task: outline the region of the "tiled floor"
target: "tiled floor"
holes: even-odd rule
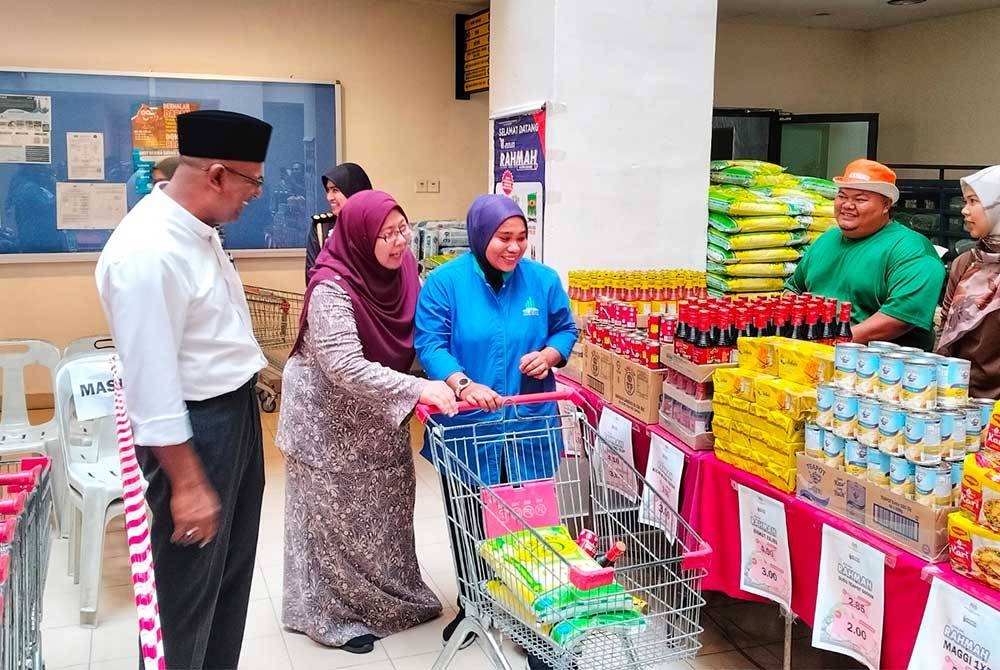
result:
[[[254,582],[240,668],[244,670],[328,670],[338,668],[361,670],[423,670],[431,668],[441,648],[440,630],[453,617],[456,586],[437,479],[429,463],[416,456],[418,480],[415,525],[418,558],[426,580],[445,604],[445,612],[439,619],[378,642],[373,654],[355,655],[317,645],[304,636],[284,631],[280,623],[282,571],[284,473],[282,456],[272,443],[278,414],[264,414],[267,483]],[[68,541],[54,540],[44,603],[43,646],[47,670],[135,670],[137,666],[137,629],[124,534],[118,520],[109,530],[105,555],[98,628],[91,629],[78,626],[78,588],[67,575]],[[664,670],[763,668],[781,668],[783,628],[776,606],[738,602],[710,593],[703,617],[704,630],[702,653],[697,658],[665,666]],[[844,657],[810,649],[805,626],[797,626],[793,668],[800,670],[861,667]],[[477,645],[461,652],[453,667],[457,670],[473,670],[491,667]],[[503,647],[514,669],[526,667],[523,654],[508,640]]]

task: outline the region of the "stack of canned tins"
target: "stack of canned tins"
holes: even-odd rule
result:
[[[838,344],[835,349],[835,381],[818,387],[816,422],[806,425],[805,448],[809,455],[858,476],[866,474],[869,480],[928,506],[951,507],[958,503],[964,456],[980,450],[984,430],[988,426],[995,400],[969,398],[969,362],[882,342],[874,342],[867,346],[852,343]]]

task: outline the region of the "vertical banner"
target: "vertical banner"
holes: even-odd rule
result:
[[[949,670],[985,670],[996,665],[996,659],[1000,657],[1000,612],[940,579],[934,579],[910,662],[908,670],[921,670],[925,668],[943,668]]]
[[[790,612],[792,596],[792,581],[787,528],[784,504],[739,484],[738,493],[741,541],[741,589],[775,601]]]
[[[528,221],[528,254],[530,258],[541,262],[543,258],[543,229],[545,174],[545,109],[538,111],[495,119],[493,128],[494,162],[494,193],[509,196],[519,204]]]

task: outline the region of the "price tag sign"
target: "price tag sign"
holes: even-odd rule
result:
[[[921,670],[925,668],[941,668],[945,670],[988,670],[996,667],[1000,658],[1000,612],[940,579],[934,579],[908,669]]]
[[[741,574],[740,589],[779,602],[786,610],[791,611],[792,583],[785,509],[784,504],[739,484],[738,491],[741,543]]]
[[[684,453],[654,433],[651,437],[649,455],[647,465],[646,478],[648,485],[643,489],[642,504],[639,510],[639,522],[661,528],[673,542],[676,536],[677,519],[679,512],[679,494],[684,465]]]
[[[632,424],[628,419],[605,407],[602,411],[598,427],[599,439],[599,451],[603,466],[606,485],[628,497],[633,502],[638,501],[638,482],[634,469],[632,437]]]
[[[812,641],[814,647],[848,655],[874,670],[879,667],[880,662],[884,614],[884,572],[885,554],[859,540],[824,524],[818,589]]]

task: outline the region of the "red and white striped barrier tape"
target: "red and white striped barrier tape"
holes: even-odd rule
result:
[[[120,377],[118,356],[111,356],[112,376],[115,381],[114,397],[115,415],[125,510],[125,520],[135,600],[138,616],[141,654],[144,670],[165,670],[166,666],[156,591],[150,536],[150,530],[142,484],[143,480],[141,470],[136,458],[133,437]]]

